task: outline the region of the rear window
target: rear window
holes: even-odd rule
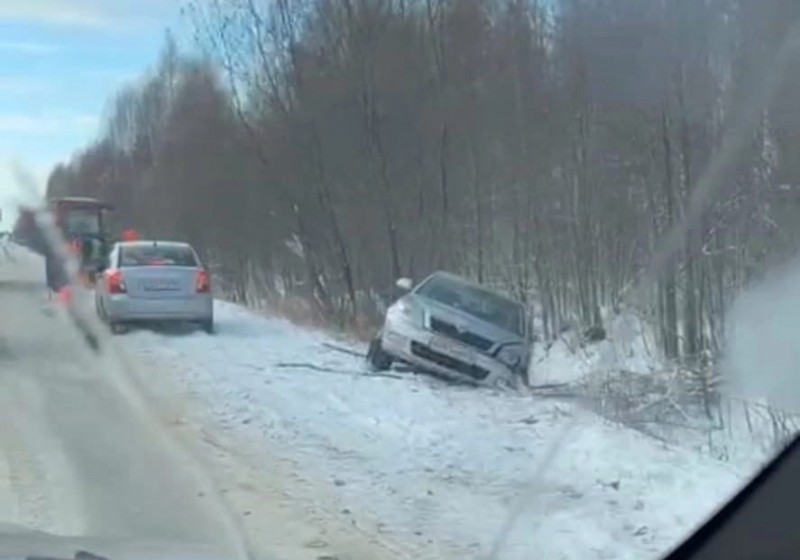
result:
[[[124,267],[149,266],[170,266],[195,267],[199,265],[194,253],[191,248],[184,246],[161,246],[144,245],[142,246],[124,246],[120,248],[120,265]]]

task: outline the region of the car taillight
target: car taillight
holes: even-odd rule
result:
[[[110,294],[121,294],[126,293],[126,288],[122,272],[118,270],[111,270],[106,273],[107,286]]]
[[[208,271],[204,270],[200,270],[197,274],[196,281],[196,291],[199,293],[209,293],[211,288],[210,283],[210,277]]]

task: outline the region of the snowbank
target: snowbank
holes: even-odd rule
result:
[[[531,378],[534,383],[569,383],[585,378],[594,373],[621,370],[639,373],[651,373],[664,367],[659,360],[653,333],[644,321],[634,313],[625,312],[618,314],[606,314],[606,340],[594,343],[586,343],[581,340],[581,336],[573,330],[567,331],[551,344],[545,343],[535,343],[531,368]]]
[[[587,405],[610,418],[687,449],[735,464],[741,471],[754,472],[776,454],[778,447],[800,427],[800,414],[776,407],[778,403],[797,402],[792,365],[798,362],[797,346],[787,343],[800,324],[790,319],[797,316],[799,298],[786,291],[797,290],[797,279],[778,277],[784,284],[768,283],[742,295],[731,316],[733,339],[724,367],[726,389],[734,389],[723,394],[706,409],[700,397],[692,399],[680,394],[693,384],[688,374],[664,363],[659,357],[654,330],[634,312],[605,313],[606,340],[587,344],[576,331],[566,331],[551,345],[535,344],[531,373],[534,384],[567,383],[584,394]]]
[[[321,334],[302,330],[284,321],[255,316],[239,307],[220,302],[216,310],[219,334],[134,332],[125,340],[141,355],[167,365],[184,389],[205,403],[220,431],[244,437],[248,444],[294,460],[308,478],[325,484],[342,506],[341,515],[403,543],[419,558],[473,558],[489,552],[512,512],[521,507],[498,557],[512,559],[658,558],[732,493],[749,474],[690,451],[668,447],[633,430],[611,424],[568,403],[494,391],[455,387],[413,374],[369,375],[358,358],[329,347],[332,341]],[[636,344],[634,326],[630,353],[612,354],[600,349],[587,350],[585,371],[554,346],[546,367],[535,370],[538,380],[548,377],[564,379],[563,370],[577,377],[608,360],[636,360],[642,350]]]

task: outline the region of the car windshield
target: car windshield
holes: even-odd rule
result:
[[[521,305],[493,292],[468,283],[440,275],[436,275],[430,278],[419,286],[415,292],[416,294],[460,310],[512,333],[522,336],[524,332],[525,313]]]
[[[121,267],[160,266],[193,267],[199,266],[194,252],[190,247],[181,245],[159,244],[151,244],[124,244],[119,247],[119,261]]]

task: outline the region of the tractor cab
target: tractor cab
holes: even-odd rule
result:
[[[48,207],[54,218],[58,228],[78,259],[81,273],[89,279],[93,279],[96,274],[104,269],[110,245],[106,228],[106,213],[112,210],[112,206],[97,199],[85,197],[65,197],[52,199],[48,203]]]

